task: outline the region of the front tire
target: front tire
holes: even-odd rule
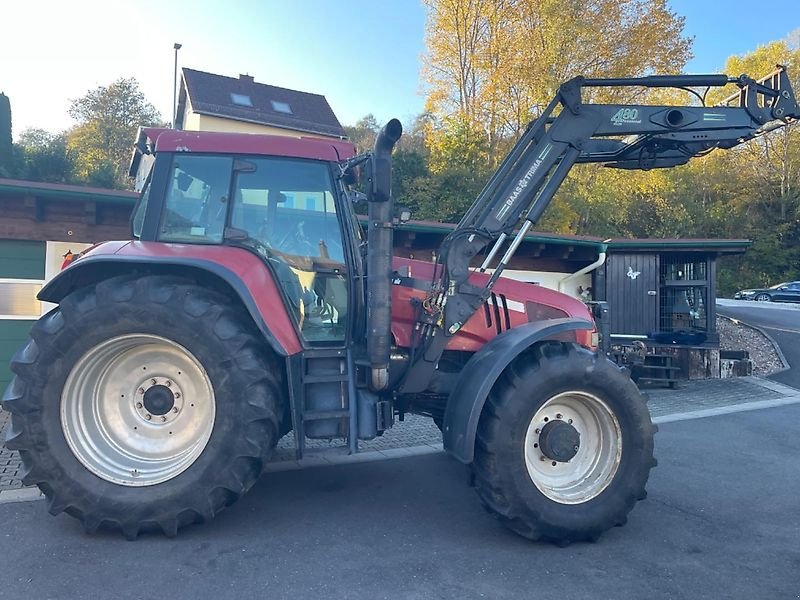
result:
[[[761,293],[757,295],[756,295],[754,299],[755,301],[762,302],[769,302],[772,300],[770,295],[766,293]]]
[[[503,373],[490,394],[479,423],[473,472],[477,491],[484,505],[508,527],[526,538],[566,544],[575,541],[594,541],[607,529],[625,523],[637,500],[644,498],[649,471],[657,463],[653,457],[653,436],[656,430],[639,391],[621,369],[603,357],[574,345],[548,342],[534,348],[515,359]]]
[[[73,292],[34,325],[29,342],[15,356],[10,367],[16,375],[3,397],[3,407],[12,413],[12,425],[7,434],[6,446],[19,451],[27,471],[23,483],[38,486],[48,499],[51,514],[65,512],[79,519],[90,533],[102,526],[116,528],[132,539],[142,531],[158,529],[171,536],[188,523],[207,521],[252,487],[277,440],[282,403],[280,368],[254,331],[247,315],[226,297],[183,280],[162,276],[121,276]]]

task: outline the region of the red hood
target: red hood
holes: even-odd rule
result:
[[[560,309],[572,316],[581,318],[590,319],[590,313],[587,306],[582,302],[570,296],[542,286],[503,277],[500,277],[493,289],[494,293],[504,295],[511,300],[524,303],[530,301]],[[409,271],[409,276],[419,280],[431,281],[434,271],[434,266],[431,262],[395,257],[393,261],[393,269],[397,270],[407,267]],[[489,274],[474,272],[468,277],[471,284],[479,286],[483,286],[489,278]]]
[[[509,329],[529,322],[568,317],[594,322],[587,306],[578,300],[556,291],[537,285],[500,277],[494,287],[491,296],[482,309],[477,311],[447,344],[448,350],[476,351],[492,338]],[[431,281],[435,266],[429,262],[396,257],[393,261],[393,269],[413,279],[412,285],[393,285],[392,293],[392,331],[399,347],[409,347],[412,342],[412,333],[417,317],[415,302],[424,299],[426,283]],[[569,333],[570,339],[588,347],[593,346],[591,331]],[[468,280],[474,285],[483,286],[489,278],[489,274],[473,272]]]

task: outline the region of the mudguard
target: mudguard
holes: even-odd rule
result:
[[[580,319],[566,318],[527,323],[509,330],[491,340],[472,356],[461,372],[462,374],[449,397],[444,417],[443,440],[445,450],[460,461],[466,464],[472,462],[474,455],[474,446],[479,421],[485,402],[495,382],[506,367],[522,352],[537,342],[552,338],[564,332],[594,328],[594,323]]]
[[[105,254],[88,254],[63,270],[44,286],[38,295],[39,300],[57,303],[78,287],[93,284],[104,279],[129,272],[141,271],[168,274],[199,272],[221,289],[228,288],[238,297],[271,348],[280,356],[292,355],[302,350],[297,334],[285,310],[275,310],[275,305],[283,307],[280,295],[267,267],[241,269],[242,261],[228,265],[201,257]]]

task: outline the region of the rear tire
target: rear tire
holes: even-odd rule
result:
[[[645,487],[651,468],[657,463],[653,457],[653,436],[656,430],[640,392],[620,368],[603,357],[574,345],[548,342],[534,348],[515,359],[503,373],[487,399],[479,425],[473,467],[476,490],[486,508],[511,529],[526,538],[566,544],[575,541],[595,541],[606,529],[624,524],[636,501],[646,496]]]
[[[48,499],[51,514],[66,512],[80,520],[89,533],[106,526],[119,529],[131,540],[142,531],[159,529],[170,536],[187,524],[209,520],[251,488],[275,444],[283,407],[280,365],[255,332],[248,316],[224,296],[176,278],[163,276],[120,276],[73,292],[34,325],[29,342],[15,356],[10,366],[15,375],[4,396],[3,407],[13,414],[5,445],[19,451],[27,471],[23,483],[38,486]]]

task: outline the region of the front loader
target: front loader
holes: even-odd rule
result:
[[[531,124],[430,263],[393,257],[394,213],[390,189],[392,150],[403,130],[394,119],[378,134],[373,153],[356,157],[353,145],[334,140],[150,129],[140,130],[130,171],[142,192],[132,218],[132,240],[98,244],[46,285],[38,298],[58,305],[38,321],[10,366],[16,375],[3,396],[3,407],[14,415],[6,446],[19,451],[26,468],[25,485],[39,485],[53,514],[64,511],[81,520],[87,531],[115,527],[131,538],[150,529],[173,535],[183,526],[210,519],[254,485],[279,438],[291,431],[298,460],[315,450],[309,440],[339,440],[338,452],[357,453],[360,440],[376,438],[407,412],[430,416],[442,429],[445,451],[470,467],[481,502],[507,526],[527,538],[560,543],[597,539],[607,528],[624,523],[637,500],[643,499],[653,459],[653,426],[641,395],[626,373],[597,351],[597,327],[585,304],[554,291],[502,278],[505,267],[574,164],[594,162],[628,170],[673,167],[717,148],[731,148],[799,118],[800,112],[784,68],[761,80],[721,75],[663,76],[603,80],[576,78],[562,85],[545,112]],[[582,90],[598,86],[701,87],[735,84],[740,91],[721,107],[585,104]],[[351,187],[361,169],[369,206],[365,233],[353,210]]]

